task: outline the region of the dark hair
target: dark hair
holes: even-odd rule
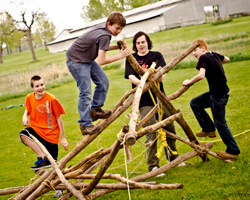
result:
[[[118,12],[114,12],[110,14],[107,19],[106,23],[106,25],[109,21],[110,25],[117,24],[123,27],[127,26],[126,25],[126,20],[122,14],[123,13]]]
[[[133,49],[137,54],[138,51],[136,47],[136,40],[140,37],[144,35],[146,38],[148,45],[148,49],[151,50],[153,46],[152,42],[147,34],[141,31],[140,31],[136,33],[133,38]]]
[[[39,77],[41,76],[35,75],[31,78],[30,84],[33,89],[34,83],[34,81],[37,81],[43,78]]]

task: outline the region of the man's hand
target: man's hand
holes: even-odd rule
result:
[[[188,79],[184,80],[182,85],[185,86],[186,86],[190,85],[190,81],[191,80]]]
[[[62,138],[60,142],[61,146],[63,146],[66,151],[68,151],[68,143],[66,139],[67,138]]]
[[[165,76],[165,74],[161,76],[156,82],[162,82]]]
[[[124,58],[131,54],[131,48],[129,47],[125,48],[124,50],[124,48],[120,50],[120,53],[119,53],[121,56],[121,58]]]

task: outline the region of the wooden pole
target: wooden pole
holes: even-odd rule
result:
[[[88,186],[88,187],[83,190],[82,193],[84,195],[88,195],[93,191],[95,187],[98,183],[109,166],[110,166],[114,159],[117,154],[118,153],[121,146],[121,142],[118,140],[117,140],[107,160],[103,163],[95,177],[92,181]]]

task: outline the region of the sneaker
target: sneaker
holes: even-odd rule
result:
[[[101,119],[108,118],[111,114],[111,110],[105,110],[105,111],[100,108],[102,107],[99,107],[99,108],[95,110],[91,110],[90,117],[91,115],[92,121],[96,121],[97,119]]]
[[[199,137],[206,137],[209,136],[207,137],[212,138],[216,137],[215,131],[209,132],[198,131],[197,133],[196,131],[196,136]]]
[[[61,197],[63,193],[63,191],[61,190],[55,190],[55,192],[53,196],[55,198]]]
[[[182,162],[176,166],[178,166],[178,167],[182,166],[186,166],[187,165],[183,162]]]
[[[224,159],[231,160],[231,161],[235,161],[238,157],[238,155],[233,155],[219,150],[219,151],[216,152],[216,154]]]
[[[100,126],[94,125],[87,126],[85,127],[80,125],[80,129],[83,136],[84,135],[90,134],[91,135],[96,133],[102,128]]]
[[[29,169],[33,170],[36,170],[46,168],[51,167],[51,164],[45,155],[44,160],[42,157],[38,157],[38,160],[34,163],[36,164]]]
[[[156,177],[161,177],[166,175],[163,173],[156,175]],[[156,170],[160,168],[156,166],[157,167],[151,168],[153,169],[149,172]]]

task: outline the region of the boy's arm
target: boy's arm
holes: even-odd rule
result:
[[[29,114],[28,110],[25,110],[22,121],[23,126],[29,127],[28,126],[30,122],[29,121],[28,114],[29,116]]]
[[[98,55],[98,63],[101,65],[107,64],[118,60],[124,58],[130,54],[131,53],[131,49],[129,48],[125,48],[127,49],[121,49],[119,53],[120,54],[114,55],[116,56],[106,57],[106,51],[104,50],[99,50]]]
[[[68,150],[68,143],[66,139],[64,129],[63,122],[61,116],[60,116],[56,118],[60,131],[61,137],[60,143],[62,147],[63,146],[66,151]]]
[[[135,84],[133,85],[138,85],[140,82],[140,80],[134,75],[129,75],[128,77],[131,83]]]
[[[199,81],[205,77],[205,75],[206,69],[204,68],[200,68],[199,73],[195,76],[189,80],[190,79],[186,79],[185,82],[184,80],[182,85],[184,86],[188,86],[193,84]]]
[[[109,45],[109,50],[114,50],[119,49],[119,47],[116,43],[116,45]],[[122,48],[125,49],[127,48],[127,43],[123,40],[122,39],[123,44]]]
[[[220,63],[224,64],[230,61],[230,59],[226,56],[224,56],[224,58],[222,62]]]

